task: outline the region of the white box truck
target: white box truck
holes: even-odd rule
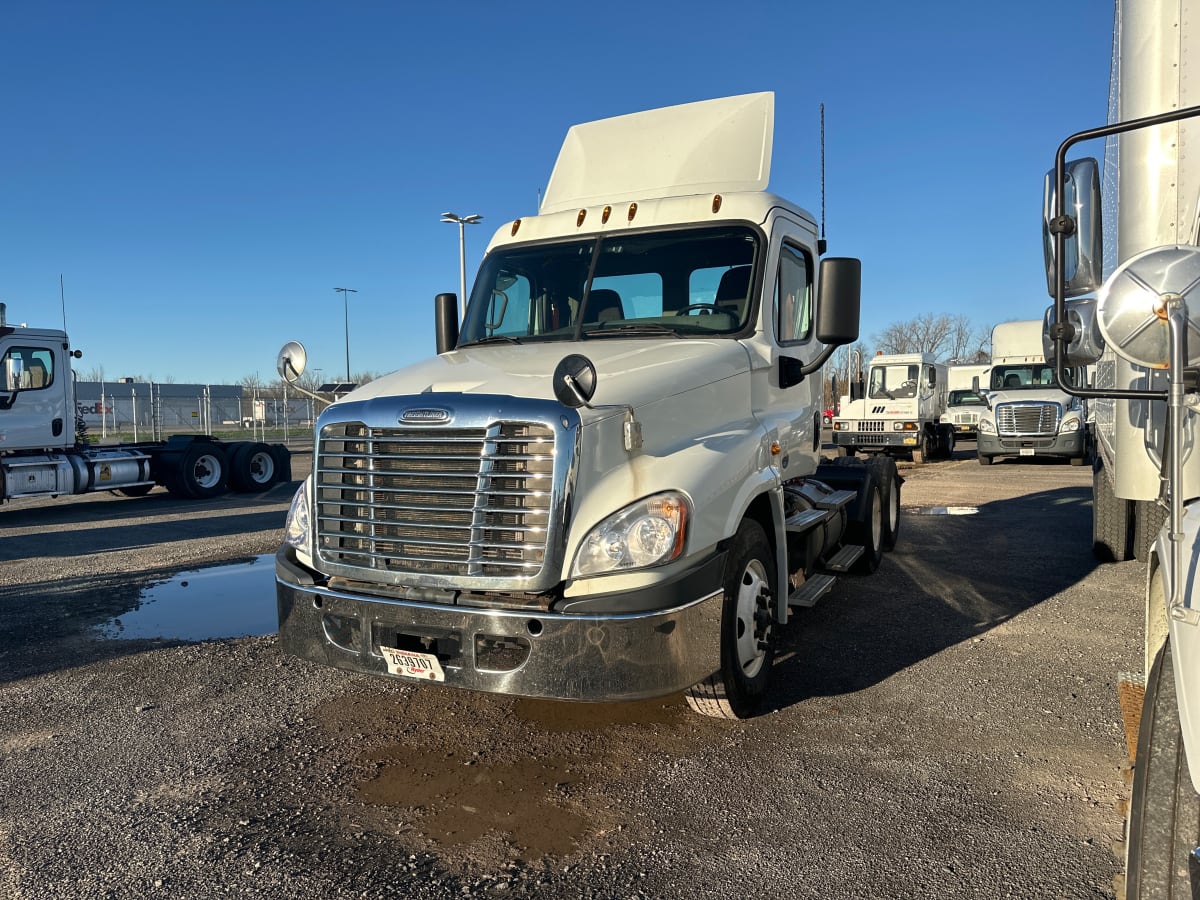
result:
[[[979,416],[976,454],[981,465],[990,465],[996,457],[1065,457],[1072,465],[1081,466],[1087,457],[1088,441],[1085,406],[1079,398],[1070,396],[1060,388],[1052,365],[1047,363],[1043,346],[1043,323],[1040,319],[996,324],[992,333],[992,357],[987,386],[987,407]]]
[[[1128,733],[1136,734],[1133,788],[1127,825],[1126,900],[1200,896],[1200,612],[1194,589],[1200,568],[1200,460],[1196,437],[1200,427],[1200,158],[1193,149],[1200,136],[1200,88],[1192,69],[1200,60],[1200,1],[1186,0],[1121,0],[1117,5],[1109,125],[1071,135],[1059,146],[1054,169],[1047,175],[1044,231],[1048,282],[1054,300],[1045,329],[1061,381],[1069,384],[1068,367],[1095,364],[1093,386],[1069,388],[1094,408],[1098,448],[1093,471],[1094,546],[1101,559],[1128,560],[1135,556],[1145,564],[1144,691],[1121,690]],[[1093,157],[1066,161],[1076,143],[1105,139],[1102,211],[1100,165]],[[1122,688],[1131,688],[1138,679],[1126,678]]]
[[[775,636],[793,607],[813,604],[845,570],[873,571],[898,534],[900,481],[891,460],[821,460],[822,367],[835,348],[857,338],[860,264],[853,258],[824,258],[814,217],[789,201],[767,192],[773,125],[773,94],[762,93],[678,106],[575,126],[568,131],[538,215],[515,219],[496,230],[482,262],[461,323],[454,294],[436,297],[437,355],[361,387],[325,410],[316,422],[314,472],[295,496],[276,566],[281,645],[298,657],[381,677],[527,696],[592,701],[635,699],[684,690],[697,712],[745,717],[757,710],[770,680]],[[301,369],[302,347],[290,344],[280,354],[279,371],[290,379]]]

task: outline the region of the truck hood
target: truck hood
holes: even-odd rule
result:
[[[1043,390],[1036,390],[1024,389],[1012,391],[988,391],[989,402],[993,408],[999,403],[1026,402],[1056,402],[1062,404],[1065,409],[1070,407],[1071,398],[1063,392],[1053,388],[1047,388]]]
[[[597,389],[591,401],[594,405],[627,404],[636,408],[667,397],[726,379],[749,371],[749,356],[736,340],[630,340],[606,339],[580,342],[533,343],[521,345],[495,344],[456,350],[414,364],[373,381],[347,395],[344,401],[359,401],[388,396],[451,393],[500,395],[555,400],[552,382],[553,371],[562,358],[573,353],[586,355],[597,368]],[[584,422],[611,415],[616,411],[580,409]]]

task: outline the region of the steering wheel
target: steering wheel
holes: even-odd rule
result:
[[[675,315],[680,316],[686,315],[695,310],[712,314],[718,313],[725,314],[726,310],[714,303],[694,303],[686,306],[676,311]]]
[[[917,386],[916,380],[906,380],[901,383],[899,390],[910,390],[915,393]]]

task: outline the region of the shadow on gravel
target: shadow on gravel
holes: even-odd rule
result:
[[[885,555],[880,571],[890,570],[888,594],[880,594],[880,578],[848,576],[840,580],[833,593],[812,609],[801,611],[781,634],[769,702],[777,709],[811,698],[859,691],[947,648],[981,634],[1083,579],[1096,565],[1091,552],[1091,487],[1068,487],[981,505],[976,515],[938,516],[903,515],[897,550]]]
[[[94,630],[139,608],[147,591],[174,579],[181,571],[180,565],[133,575],[85,576],[0,588],[0,682],[19,680],[73,667],[130,655],[152,649],[180,645],[190,641],[154,638],[150,639],[106,640]],[[255,556],[236,560],[224,560],[207,569],[252,563]],[[202,572],[207,570],[191,565],[187,568]]]

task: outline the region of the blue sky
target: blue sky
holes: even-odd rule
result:
[[[467,230],[468,282],[494,228],[533,212],[570,124],[671,104],[762,90],[777,93],[772,190],[819,213],[819,103],[826,105],[827,227],[830,253],[863,259],[863,338],[925,312],[963,314],[979,325],[1040,316],[1047,303],[1039,234],[1042,176],[1063,136],[1105,121],[1112,9],[1104,0],[897,3],[727,2],[485,3],[83,2],[16,0],[0,11],[0,290],[10,322],[61,328],[60,274],[65,284],[66,321],[82,372],[217,384],[255,374],[272,381],[275,353],[286,339],[300,339],[327,380],[345,375],[343,287],[351,287],[349,334],[352,371],[386,372],[433,353],[433,295],[458,289],[458,230],[438,221],[443,210],[485,217]]]

